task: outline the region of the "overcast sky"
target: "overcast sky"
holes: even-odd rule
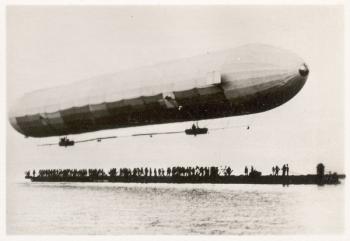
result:
[[[314,7],[227,7],[21,7],[8,7],[7,18],[7,90],[8,106],[27,91],[70,83],[82,79],[149,64],[191,56],[211,51],[232,48],[249,43],[264,43],[290,50],[302,57],[309,66],[310,74],[305,86],[293,99],[278,108],[258,114],[199,122],[202,126],[213,127],[251,124],[251,130],[236,128],[213,132],[208,135],[197,137],[180,135],[115,139],[101,142],[83,143],[72,148],[48,147],[37,147],[38,144],[56,142],[59,138],[24,138],[7,123],[7,172],[10,179],[21,180],[24,170],[35,168],[49,168],[130,167],[139,166],[162,167],[181,165],[230,165],[236,174],[242,174],[245,165],[253,165],[265,174],[270,173],[272,165],[288,163],[292,173],[313,173],[317,163],[322,162],[332,171],[344,172],[344,116],[343,11],[341,7],[332,6]],[[73,139],[137,133],[151,131],[184,130],[192,123],[181,123],[106,131],[73,136]]]

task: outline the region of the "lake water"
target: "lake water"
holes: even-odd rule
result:
[[[148,184],[96,183],[33,183],[28,182],[9,184],[7,192],[7,234],[96,234],[100,235],[107,234],[229,234],[239,235],[260,234],[331,234],[342,233],[344,229],[344,185],[328,186],[301,185],[284,187],[280,185],[194,184]]]

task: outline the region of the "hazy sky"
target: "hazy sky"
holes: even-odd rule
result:
[[[37,144],[57,142],[59,138],[26,139],[7,123],[7,177],[21,180],[24,170],[35,168],[71,168],[139,166],[164,167],[179,165],[230,165],[236,174],[241,174],[245,165],[253,165],[267,175],[272,165],[288,163],[292,173],[314,172],[317,163],[322,162],[332,171],[344,172],[344,116],[343,11],[341,7],[334,6],[312,7],[227,7],[140,7],[9,7],[7,14],[7,81],[8,107],[25,92],[48,87],[71,83],[78,80],[126,69],[199,54],[210,51],[236,47],[248,43],[265,43],[293,51],[303,58],[310,68],[310,74],[305,86],[293,99],[278,108],[259,114],[199,122],[206,127],[251,124],[251,130],[237,128],[214,132],[204,136],[196,137],[181,135],[128,138],[86,143],[71,148],[49,147],[37,147]],[[145,132],[150,131],[181,130],[189,127],[191,123],[174,124],[105,131],[73,136],[73,139]]]

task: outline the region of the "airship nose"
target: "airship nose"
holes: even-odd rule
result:
[[[306,77],[309,73],[309,69],[305,63],[301,65],[299,69],[299,74],[304,77]]]

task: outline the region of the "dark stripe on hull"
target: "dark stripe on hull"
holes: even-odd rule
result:
[[[90,111],[89,106],[85,106],[81,107],[76,107],[65,110],[60,111],[61,116],[64,122],[66,129],[69,133],[75,134],[84,132],[91,131],[95,125]]]

